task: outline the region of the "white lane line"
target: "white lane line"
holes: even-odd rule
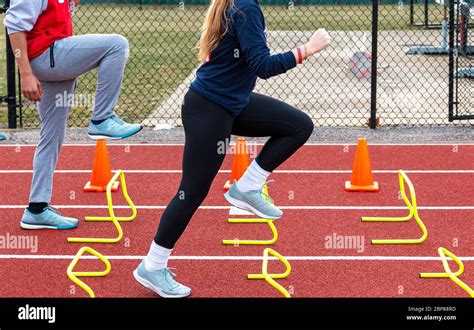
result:
[[[430,256],[285,256],[286,260],[301,261],[440,261],[440,257]],[[176,260],[191,260],[198,261],[202,260],[217,261],[243,261],[262,260],[263,256],[171,256],[171,259]],[[70,255],[31,255],[12,254],[8,255],[0,255],[0,259],[27,259],[50,260],[67,260],[72,259],[76,256]],[[113,255],[111,256],[104,256],[110,260],[140,260],[144,258],[144,256],[118,255]],[[474,257],[470,256],[466,256],[458,258],[464,261],[474,261]],[[84,256],[80,259],[98,259],[94,256]],[[276,260],[273,256],[269,258]]]
[[[452,142],[450,143],[396,143],[392,144],[388,143],[369,143],[369,146],[474,146],[474,143],[467,143],[463,142],[459,143]],[[122,143],[110,143],[107,147],[129,147],[155,147],[184,146],[184,144],[180,143],[161,144],[159,143],[153,144],[155,143],[146,144],[148,143],[132,143],[128,144]],[[358,144],[356,143],[347,143],[343,144],[339,143],[308,143],[304,146],[355,146]],[[36,144],[0,144],[0,147],[36,147]],[[89,143],[79,144],[64,144],[63,147],[94,147],[97,145]],[[265,143],[254,143],[251,141],[247,142],[253,145],[263,146]],[[236,145],[233,141],[230,145]]]
[[[229,216],[253,216],[254,214],[248,211],[241,209],[238,208],[234,206],[231,206],[229,210]]]
[[[279,208],[289,210],[407,210],[406,206],[332,206],[322,205],[320,206],[279,206]],[[452,210],[456,211],[461,210],[474,210],[474,206],[418,206],[417,210]],[[61,209],[107,209],[107,205],[55,205],[56,208]],[[199,209],[206,210],[230,210],[232,206],[200,206]],[[135,207],[138,209],[151,210],[157,210],[164,209],[167,207],[162,205],[158,206],[152,205],[143,205]],[[0,209],[23,209],[28,205],[0,205]],[[115,205],[114,209],[130,209],[129,205]]]
[[[272,173],[293,174],[350,174],[352,170],[276,170]],[[457,170],[453,169],[451,170],[404,170],[405,173],[410,174],[473,174],[474,170],[465,170],[467,169]],[[175,173],[177,174],[182,173],[182,170],[124,170],[125,173],[144,174],[171,174]],[[0,170],[0,174],[32,174],[34,170]],[[74,174],[91,173],[91,170],[56,170],[55,173],[60,174]],[[380,174],[393,174],[398,173],[399,170],[373,170],[373,173]],[[219,170],[219,173],[230,173],[230,170]]]

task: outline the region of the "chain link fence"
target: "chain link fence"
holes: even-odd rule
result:
[[[457,26],[454,39],[456,52],[454,58],[453,72],[452,76],[454,81],[453,84],[453,108],[452,118],[474,119],[474,39],[472,35],[474,30],[474,24],[471,23],[474,19],[474,1],[461,3],[455,10],[455,16],[453,19]]]
[[[260,0],[269,32],[269,46],[273,52],[285,51],[307,41],[316,29],[325,27],[334,39],[330,49],[316,56],[290,72],[267,80],[259,80],[256,91],[281,99],[308,113],[318,126],[344,126],[359,127],[368,126],[371,112],[377,111],[376,124],[383,126],[445,125],[452,124],[448,120],[448,52],[444,48],[446,41],[442,26],[447,19],[446,7],[431,0],[383,0],[378,3],[378,11],[374,13],[371,0]],[[204,0],[92,1],[83,0],[73,18],[76,34],[99,33],[118,33],[128,38],[131,47],[121,96],[115,111],[127,121],[141,122],[147,126],[166,125],[181,126],[180,108],[183,97],[199,65],[195,49],[199,36],[199,32],[209,1]],[[69,122],[69,126],[86,126],[91,116],[96,82],[96,72],[91,72],[79,78]],[[35,106],[22,100],[21,112],[23,127],[38,127],[40,123]],[[428,45],[441,51],[435,54],[423,53]],[[463,121],[456,124],[472,125],[473,121]],[[372,72],[374,60],[377,64],[377,72]],[[472,99],[472,90],[465,96]]]

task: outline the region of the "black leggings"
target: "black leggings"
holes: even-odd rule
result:
[[[236,117],[226,110],[202,97],[194,91],[189,91],[185,96],[182,111],[182,120],[185,132],[185,144],[182,168],[183,172],[179,190],[163,213],[155,239],[158,245],[171,249],[184,231],[191,218],[208,194],[211,184],[218,172],[225,157],[225,152],[219,149],[232,134],[240,136],[255,137],[271,136],[255,160],[265,170],[270,172],[274,170],[298,150],[309,138],[314,128],[312,121],[306,114],[285,103],[263,95],[252,93],[249,105]]]

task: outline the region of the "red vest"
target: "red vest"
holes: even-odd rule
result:
[[[31,31],[26,33],[27,41],[28,57],[31,60],[40,55],[44,52],[56,41],[73,35],[72,19],[69,9],[69,0],[48,0],[48,4],[46,9],[39,17],[35,25]]]

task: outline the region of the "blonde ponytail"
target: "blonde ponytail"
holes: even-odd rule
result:
[[[205,19],[201,29],[201,37],[198,46],[199,51],[198,58],[201,62],[205,62],[211,52],[217,48],[222,38],[228,31],[228,20],[226,14],[226,10],[234,5],[234,0],[212,0],[210,6],[207,11]]]

